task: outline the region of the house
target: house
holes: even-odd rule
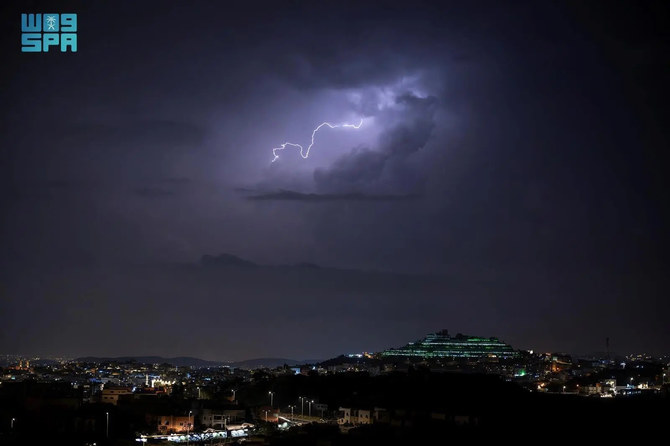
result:
[[[346,408],[340,407],[338,413],[338,424],[352,424],[356,425],[365,424],[371,424],[373,421],[373,411],[368,409]]]
[[[102,389],[101,396],[101,402],[116,405],[118,404],[119,398],[123,395],[132,395],[132,388],[124,386],[106,386]]]
[[[230,409],[202,409],[200,416],[200,422],[203,426],[210,427],[217,429],[225,429],[228,424],[238,423],[244,420],[245,416],[245,409],[232,408]]]
[[[160,416],[158,420],[158,431],[162,433],[186,433],[193,430],[192,422],[193,424],[193,418],[190,416],[180,416],[167,415],[163,416]]]

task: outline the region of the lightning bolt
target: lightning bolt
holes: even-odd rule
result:
[[[279,157],[278,152],[284,150],[288,147],[294,147],[299,148],[300,154],[303,159],[308,158],[310,150],[315,142],[315,138],[316,134],[322,127],[326,126],[332,129],[339,128],[350,128],[359,129],[363,122],[362,118],[358,124],[351,124],[347,123],[339,124],[332,124],[328,122],[324,122],[319,125],[313,130],[311,138],[311,142],[306,150],[299,144],[288,142],[283,143],[278,147],[272,149],[273,156],[272,163],[274,163]]]

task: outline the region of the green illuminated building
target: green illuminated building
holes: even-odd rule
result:
[[[385,350],[380,355],[385,358],[400,357],[441,358],[514,358],[519,354],[509,345],[493,337],[488,338],[464,335],[459,333],[455,336],[449,336],[447,329],[430,335],[418,341],[410,343],[401,348]]]

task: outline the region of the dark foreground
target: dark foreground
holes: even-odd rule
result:
[[[669,420],[670,402],[667,388],[654,394],[611,398],[532,392],[494,376],[409,371],[373,377],[363,373],[345,373],[323,376],[259,376],[248,382],[237,382],[237,407],[244,408],[246,420],[258,426],[257,434],[242,443],[281,445],[444,444],[456,441],[507,441],[511,439],[526,443],[584,442],[588,440],[609,441],[625,438],[650,439],[665,429]],[[225,392],[194,401],[176,393],[150,399],[128,399],[115,406],[99,403],[84,403],[63,384],[29,382],[4,383],[0,388],[0,445],[51,444],[139,444],[135,440],[138,432],[149,433],[156,430],[156,417],[163,414],[196,412],[225,401],[217,401]],[[315,423],[280,431],[271,418],[267,424],[260,414],[271,388],[282,414],[304,394],[328,405],[329,410]],[[337,423],[339,407],[377,410],[380,415],[369,425],[348,425],[346,434]],[[108,412],[113,421],[107,438],[105,417]],[[194,416],[196,431],[200,428]],[[12,427],[11,418],[17,420]]]

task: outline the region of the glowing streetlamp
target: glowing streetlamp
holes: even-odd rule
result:
[[[304,403],[305,397],[300,396],[299,398],[301,401],[301,417],[304,417]]]
[[[309,407],[309,415],[311,418],[311,407],[314,402],[315,401],[312,400],[308,401]]]
[[[191,418],[192,412],[193,411],[189,410],[188,418],[187,433],[187,445],[191,444],[190,443],[190,439],[191,423]]]
[[[108,440],[109,436],[109,412],[106,412],[106,437]]]
[[[290,407],[291,411],[291,419],[293,422],[294,418],[294,410],[295,406],[293,405],[288,406]]]
[[[270,391],[268,393],[270,397],[270,402],[272,408],[273,406],[273,402],[274,392]]]

